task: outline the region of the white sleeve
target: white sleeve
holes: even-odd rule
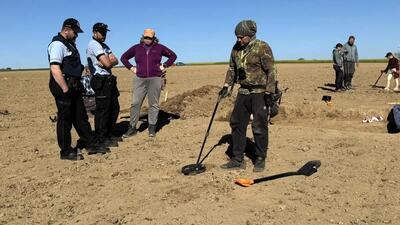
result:
[[[65,55],[66,55],[66,51],[65,47],[63,43],[59,41],[55,41],[51,43],[48,48],[49,59],[49,63],[52,64],[52,63],[61,64]]]
[[[93,53],[96,58],[101,55],[104,54],[105,54],[105,52],[103,48],[99,43],[95,41],[91,41],[88,46],[88,52],[89,52]]]

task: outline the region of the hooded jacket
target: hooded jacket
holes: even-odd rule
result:
[[[163,56],[169,59],[163,64],[165,67],[169,67],[173,64],[177,57],[175,53],[171,50],[165,46],[156,42],[154,42],[151,46],[147,46],[143,43],[136,44],[127,50],[121,57],[121,61],[127,69],[130,69],[134,66],[128,61],[133,57],[135,58],[136,66],[137,72],[136,70],[136,75],[141,78],[154,77],[159,77],[164,73],[160,69],[160,65],[162,65],[161,61]]]

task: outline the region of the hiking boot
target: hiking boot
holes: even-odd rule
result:
[[[86,146],[86,150],[89,155],[94,154],[100,153],[101,154],[105,154],[111,152],[109,148],[104,145],[98,144],[91,146]]]
[[[92,143],[87,145],[85,148],[88,154],[95,154],[99,153],[103,154],[111,152],[109,148],[98,140],[96,140],[96,141]]]
[[[111,136],[110,139],[114,141],[121,142],[123,142],[123,138],[121,137],[115,136]]]
[[[247,168],[245,166],[245,162],[244,160],[241,162],[234,160],[230,160],[229,162],[220,166],[221,169],[243,169]]]
[[[153,125],[149,124],[148,130],[149,134],[149,138],[150,137],[152,138],[156,136],[156,125]]]
[[[265,158],[261,157],[257,157],[254,163],[253,173],[254,172],[260,172],[264,171],[265,167]]]
[[[127,132],[123,134],[122,138],[123,137],[124,138],[128,138],[137,134],[137,132],[136,128],[129,126],[129,128]]]
[[[110,138],[106,138],[102,140],[101,139],[100,143],[105,146],[110,147],[117,147],[119,146],[118,141],[114,140]]]
[[[76,149],[69,148],[71,149],[65,150],[60,151],[60,159],[63,160],[69,160],[73,161],[82,160],[85,158],[83,156],[78,149],[74,148]]]

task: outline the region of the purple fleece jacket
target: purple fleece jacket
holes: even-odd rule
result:
[[[169,67],[173,64],[177,57],[175,53],[171,50],[163,45],[155,43],[151,46],[147,54],[143,43],[141,44],[137,44],[133,46],[124,53],[121,57],[121,61],[127,69],[129,69],[134,66],[128,61],[133,57],[135,58],[137,73],[136,71],[136,75],[143,78],[148,77],[159,77],[162,75],[162,71],[160,69],[161,61],[163,55],[169,59],[163,64],[167,67]]]

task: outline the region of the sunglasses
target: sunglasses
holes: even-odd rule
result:
[[[153,40],[153,38],[151,37],[145,36],[144,39],[147,40]]]

